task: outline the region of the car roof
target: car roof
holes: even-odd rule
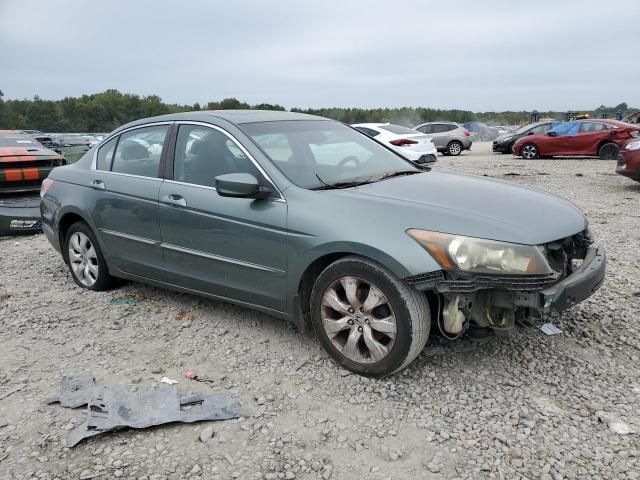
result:
[[[294,112],[263,110],[205,110],[170,114],[142,119],[131,122],[118,128],[117,131],[134,126],[141,125],[148,123],[166,121],[202,121],[207,122],[214,118],[219,118],[236,125],[251,123],[258,123],[274,121],[292,121],[317,120],[332,121],[329,119],[318,116]]]
[[[600,119],[591,118],[587,119],[578,119],[574,121],[578,122],[599,123],[603,123],[615,126],[628,126],[627,122],[620,121],[612,119]]]

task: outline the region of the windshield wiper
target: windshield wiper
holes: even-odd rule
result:
[[[315,174],[316,178],[323,184],[317,187],[311,188],[311,190],[321,190],[340,189],[353,187],[363,185],[370,183],[374,178],[372,175],[363,179],[361,177],[346,181],[342,181],[336,182],[331,184],[326,182],[317,174]]]
[[[387,179],[400,176],[412,175],[414,174],[423,173],[423,171],[415,170],[400,170],[402,171],[388,172],[387,172],[381,176],[376,179],[376,181],[384,180]]]

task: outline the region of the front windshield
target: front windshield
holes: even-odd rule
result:
[[[533,127],[529,124],[522,127],[514,132],[514,135],[521,134],[526,132],[532,128]]]
[[[270,159],[292,182],[301,187],[309,189],[321,188],[335,184],[364,181],[386,177],[398,172],[412,171],[420,172],[412,163],[387,149],[367,136],[338,122],[327,120],[304,120],[300,121],[279,121],[242,124],[241,129],[251,137]]]

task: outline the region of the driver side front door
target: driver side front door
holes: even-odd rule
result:
[[[178,126],[173,163],[173,179],[164,181],[159,192],[161,237],[167,278],[170,283],[251,305],[278,311],[286,311],[287,234],[286,229],[287,203],[250,157],[240,143],[219,127],[185,123]],[[273,197],[263,200],[221,197],[215,189],[215,177],[222,174],[239,172],[250,173],[275,192]]]

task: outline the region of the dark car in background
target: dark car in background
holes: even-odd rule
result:
[[[473,143],[470,132],[459,124],[453,122],[441,121],[436,122],[428,122],[415,126],[414,129],[428,136],[433,142],[437,150],[447,155],[457,156],[465,150],[470,150]]]
[[[627,177],[640,183],[640,139],[633,139],[624,143],[621,147],[616,169],[616,173]]]
[[[481,122],[475,121],[463,122],[464,129],[465,128],[471,132],[475,139],[482,141],[492,141],[499,135],[499,131],[495,128],[489,126]]]
[[[561,123],[544,134],[536,134],[523,137],[516,141],[513,147],[513,154],[528,159],[533,159],[541,157],[566,156],[596,156],[603,160],[617,159],[620,145],[632,138],[640,135],[640,126],[614,120],[603,119],[593,120],[589,119]]]
[[[120,277],[240,304],[297,323],[302,329],[310,320],[322,345],[343,367],[361,374],[381,376],[403,369],[421,353],[433,329],[459,337],[470,325],[501,331],[515,328],[516,322],[537,321],[589,297],[603,282],[606,262],[604,249],[593,241],[584,215],[570,202],[555,195],[493,179],[435,169],[421,169],[395,151],[344,124],[320,117],[289,112],[226,110],[173,114],[136,121],[121,127],[75,164],[55,169],[42,185],[41,213],[44,234],[65,260],[74,281],[85,290],[107,290]]]
[[[0,236],[22,233],[32,233],[40,231],[39,190],[42,182],[55,167],[60,166],[66,163],[63,157],[57,153],[44,147],[29,135],[19,134],[3,134],[0,138]]]
[[[556,121],[548,121],[544,122],[539,122],[527,125],[511,133],[507,133],[499,136],[493,141],[492,150],[499,153],[512,153],[513,146],[517,140],[527,135],[544,134],[561,123]]]

